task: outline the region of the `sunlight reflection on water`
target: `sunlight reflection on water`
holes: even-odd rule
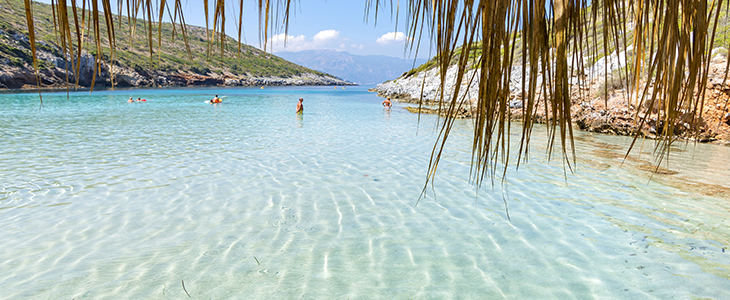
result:
[[[434,184],[416,207],[434,140],[433,116],[421,116],[421,124],[399,104],[391,111],[383,111],[378,98],[361,88],[334,91],[324,88],[273,88],[269,89],[204,89],[130,90],[83,93],[44,95],[45,108],[39,111],[35,99],[27,94],[7,94],[0,99],[3,115],[0,161],[0,237],[8,247],[0,247],[0,283],[12,298],[185,298],[181,280],[192,297],[229,298],[244,294],[251,298],[675,298],[728,298],[730,226],[729,190],[730,148],[711,145],[679,145],[661,167],[672,172],[654,174],[644,165],[653,165],[650,141],[624,161],[629,138],[577,133],[577,172],[567,174],[559,157],[546,158],[544,128],[535,128],[529,162],[508,170],[504,181],[487,182],[478,192],[467,180],[470,168],[469,120],[458,123]],[[308,109],[303,117],[292,112],[299,96],[304,96]],[[213,94],[227,95],[222,105],[213,106],[202,103]],[[142,94],[152,102],[128,104],[123,100]],[[503,201],[507,202],[511,220],[507,220]]]

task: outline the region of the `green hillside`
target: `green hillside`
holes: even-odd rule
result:
[[[152,23],[152,56],[147,37],[149,28],[145,22],[138,18],[131,28],[127,17],[114,17],[114,25],[116,40],[116,48],[114,65],[131,68],[139,72],[155,71],[187,71],[198,74],[219,74],[262,77],[274,76],[289,77],[308,73],[324,76],[328,75],[292,63],[243,43],[239,53],[237,41],[228,36],[224,55],[220,53],[220,44],[213,44],[208,56],[208,40],[205,27],[187,26],[187,38],[191,52],[187,53],[180,25],[176,24],[173,35],[173,25],[169,23],[162,23],[162,47],[158,53],[158,23]],[[32,66],[32,57],[28,40],[28,35],[23,2],[19,0],[5,0],[0,5],[0,59],[7,65],[22,67]],[[39,51],[46,51],[58,57],[63,57],[62,49],[57,42],[51,6],[34,2],[35,34]],[[111,63],[111,55],[103,16],[100,16],[100,25],[103,32],[101,39],[103,56],[105,63]],[[97,51],[93,36],[87,28],[83,49],[96,57]],[[40,60],[39,70],[47,70],[55,67],[52,62]],[[76,42],[76,33],[72,25],[72,39]],[[69,19],[73,21],[73,16],[69,9]],[[81,8],[77,11],[81,19]],[[87,20],[90,13],[86,11]]]

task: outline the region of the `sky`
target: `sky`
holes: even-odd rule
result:
[[[266,50],[273,53],[285,51],[296,52],[306,50],[328,50],[345,51],[359,55],[385,55],[394,57],[412,59],[417,56],[415,52],[407,51],[406,46],[407,39],[405,19],[405,7],[401,8],[398,23],[391,15],[390,7],[383,7],[378,14],[377,25],[374,15],[374,9],[371,8],[369,18],[365,18],[366,0],[291,0],[294,7],[290,18],[288,31],[285,35],[283,27],[270,34]],[[259,40],[258,0],[244,0],[243,42],[252,46],[263,49],[263,45]],[[202,0],[182,0],[186,22],[191,25],[205,26],[204,6]],[[237,39],[237,21],[232,16],[239,11],[238,0],[228,0],[226,6],[227,15],[226,34]],[[417,58],[430,58],[428,43],[423,42]],[[112,10],[116,12],[116,1],[111,1]],[[216,0],[209,0],[211,7]],[[423,41],[428,41],[428,37],[422,37]],[[51,0],[41,0],[48,4]],[[406,1],[393,1],[394,4]],[[210,14],[212,27],[212,8]]]
[[[391,16],[390,7],[386,7],[378,13],[378,19],[376,25],[373,8],[367,20],[365,16],[366,0],[313,0],[301,1],[293,0],[294,9],[290,18],[288,32],[284,33],[283,27],[269,35],[267,50],[274,53],[284,51],[296,52],[306,50],[329,50],[344,51],[360,55],[384,55],[402,58],[413,58],[415,53],[406,52],[406,25],[403,21],[405,16],[403,7],[397,24]],[[259,37],[257,1],[244,0],[244,22],[245,42],[250,45],[261,48]],[[196,13],[203,10],[202,1],[186,0],[186,21],[191,24],[205,26],[204,13]],[[237,37],[236,21],[228,19],[226,31],[231,36]],[[238,1],[229,1],[226,11],[238,11]],[[427,45],[418,55],[421,58],[430,58]]]

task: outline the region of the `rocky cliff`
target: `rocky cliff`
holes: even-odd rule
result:
[[[622,135],[632,135],[636,133],[653,139],[661,134],[664,126],[652,112],[638,111],[631,102],[624,74],[617,72],[622,66],[626,66],[626,57],[632,55],[630,46],[626,52],[616,53],[600,59],[585,71],[584,76],[571,78],[571,116],[576,125],[581,129],[588,131]],[[675,135],[686,139],[730,145],[730,80],[725,79],[725,67],[727,63],[727,50],[719,48],[713,52],[708,81],[705,91],[706,96],[700,120],[691,121],[689,113],[679,119],[688,119],[674,130]],[[427,106],[423,108],[407,107],[411,112],[435,113],[444,114],[434,106],[440,102],[452,101],[455,89],[456,67],[451,65],[446,72],[445,87],[441,98],[439,68],[434,68],[407,75],[380,84],[370,90],[384,97],[389,97],[401,102],[412,103],[423,101]],[[538,103],[533,112],[526,112],[522,109],[524,104],[521,94],[522,67],[513,67],[510,83],[509,111],[511,120],[521,120],[524,113],[534,114],[536,122],[546,122],[544,103]],[[465,76],[457,100],[462,102],[462,108],[458,110],[457,117],[471,117],[477,100],[479,70],[469,70]],[[641,127],[637,123],[639,119],[648,114],[647,123]],[[538,76],[538,82],[542,82],[542,78]]]
[[[58,48],[54,45],[47,44],[43,49],[38,49],[37,56],[42,66],[39,71],[40,87],[45,88],[60,88],[65,87],[68,79],[69,85],[74,86],[77,74],[80,87],[90,87],[93,81],[95,87],[111,87],[113,82],[116,87],[150,87],[173,86],[254,86],[321,85],[353,85],[353,83],[331,76],[317,72],[304,72],[297,75],[271,76],[240,75],[229,72],[211,72],[202,74],[189,70],[175,70],[135,69],[117,64],[111,65],[106,62],[101,62],[98,73],[94,77],[95,57],[88,52],[83,52],[80,62],[80,68],[78,74],[74,73],[72,65],[76,60],[64,59]],[[26,61],[14,60],[9,57],[2,57],[0,61],[0,89],[19,89],[38,88],[38,83],[35,72],[31,64]],[[22,51],[27,49],[23,44],[28,44],[27,37],[19,34],[9,35],[5,31],[0,31],[0,38],[11,39],[15,41],[15,49]]]
[[[64,52],[57,42],[57,33],[54,29],[55,20],[50,5],[33,2],[38,69],[38,81],[34,68],[24,11],[24,3],[18,0],[5,0],[0,6],[0,89],[47,88],[65,88],[68,79],[72,86],[77,82],[82,87],[109,87],[113,85],[121,87],[195,86],[249,86],[272,85],[352,85],[352,83],[321,72],[303,67],[243,43],[239,48],[238,42],[227,36],[225,47],[208,45],[208,33],[205,28],[186,25],[186,40],[182,37],[180,24],[156,23],[151,24],[153,32],[161,32],[161,41],[153,40],[153,46],[149,46],[147,37],[138,33],[149,29],[143,19],[130,23],[127,18],[121,18],[116,26],[116,51],[112,62],[111,51],[106,40],[106,27],[101,25],[101,48],[97,49],[92,41],[96,38],[87,29],[83,29],[85,45],[80,60],[79,72],[73,72],[77,57]],[[97,65],[97,53],[102,53],[103,60]],[[75,39],[75,31],[70,33]]]

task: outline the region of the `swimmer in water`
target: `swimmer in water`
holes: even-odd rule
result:
[[[385,109],[390,109],[392,105],[392,103],[389,97],[387,99],[382,102],[382,106],[383,105]]]
[[[299,114],[303,113],[303,98],[299,98],[299,101],[297,105],[296,113],[300,113]]]

